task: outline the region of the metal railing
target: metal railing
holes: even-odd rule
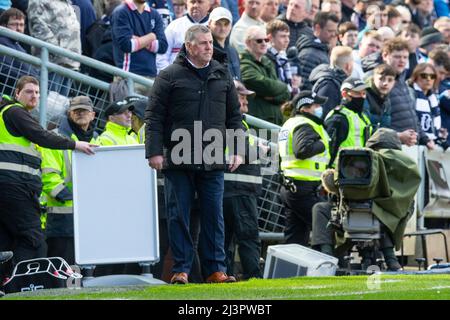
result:
[[[30,74],[30,67],[25,64],[31,64],[37,73],[40,81],[40,100],[39,121],[44,127],[47,126],[48,115],[53,113],[47,110],[49,91],[55,92],[62,96],[75,96],[81,94],[90,96],[94,103],[98,117],[109,102],[108,96],[109,92],[109,83],[94,78],[80,72],[63,67],[49,61],[50,55],[61,56],[77,61],[83,66],[101,71],[110,75],[120,77],[126,79],[129,91],[134,93],[134,83],[138,83],[142,85],[150,87],[153,85],[153,81],[144,77],[120,69],[99,61],[73,52],[3,27],[0,27],[0,36],[8,37],[22,43],[25,43],[40,51],[40,58],[28,54],[16,51],[0,44],[0,54],[4,57],[0,62],[2,65],[0,71],[0,82],[2,86],[0,91],[4,94],[12,94],[16,82],[21,75]],[[65,101],[56,101],[56,104],[60,106]],[[58,100],[64,100],[60,96]],[[58,112],[63,107],[59,107]],[[23,69],[18,66],[23,66]],[[55,99],[50,99],[54,102]]]
[[[284,207],[280,198],[281,180],[281,176],[278,169],[278,161],[275,167],[272,162],[278,157],[278,151],[277,142],[269,141],[271,148],[271,152],[276,153],[269,157],[262,159],[262,173],[263,181],[262,192],[258,200],[258,211],[259,215],[258,220],[260,232],[260,237],[262,240],[283,241],[284,237],[285,220]],[[250,115],[246,115],[246,122],[252,127],[260,129],[264,129],[277,132],[281,129],[281,127],[272,123],[263,120]],[[275,135],[272,139],[278,139]]]

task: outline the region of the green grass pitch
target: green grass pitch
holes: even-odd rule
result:
[[[301,277],[285,279],[272,279],[268,280],[258,279],[229,284],[200,284],[178,285],[166,285],[143,287],[95,288],[43,290],[31,293],[11,294],[4,297],[3,299],[21,300],[26,299],[60,300],[67,299],[116,299],[131,300],[135,299],[144,300],[148,299],[157,300],[230,300],[291,300],[295,299],[306,300],[404,300],[416,299],[437,300],[450,300],[450,275],[374,275],[376,276],[326,277],[319,278],[307,277]]]

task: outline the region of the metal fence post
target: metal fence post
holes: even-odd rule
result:
[[[47,107],[48,85],[48,71],[49,53],[47,48],[43,47],[41,49],[41,58],[42,62],[40,70],[40,90],[39,113],[39,121],[42,127],[45,128],[47,127]]]
[[[425,218],[424,214],[425,200],[425,193],[429,191],[426,188],[425,179],[426,175],[426,171],[425,152],[427,152],[426,148],[422,146],[419,146],[419,151],[418,166],[420,174],[422,178],[417,194],[417,206],[418,210],[417,221],[417,230],[421,230],[425,229]]]
[[[134,95],[135,93],[134,87],[134,83],[133,79],[129,78],[127,80],[127,84],[129,92],[130,95]]]

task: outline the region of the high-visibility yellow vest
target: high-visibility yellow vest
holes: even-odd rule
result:
[[[118,124],[108,121],[105,128],[105,131],[99,136],[97,141],[99,145],[103,146],[122,145],[128,145],[139,144],[136,134],[133,132],[130,133],[130,128],[122,126]]]
[[[144,123],[139,130],[137,134],[137,137],[139,144],[145,144],[145,129],[146,125]]]
[[[288,119],[282,127],[279,134],[278,142],[279,152],[281,159],[281,169],[283,172],[284,176],[303,181],[320,181],[321,174],[326,168],[330,160],[329,147],[329,138],[327,133],[323,126],[299,114],[298,116]],[[294,130],[302,125],[310,125],[313,129],[320,137],[325,147],[325,151],[308,159],[303,160],[296,158],[292,147]]]
[[[41,185],[41,156],[36,145],[24,137],[17,137],[10,134],[6,127],[3,116],[7,110],[14,106],[25,108],[19,103],[14,103],[3,108],[0,113],[0,181],[6,183],[17,183],[34,185],[40,189]]]
[[[253,163],[247,164],[242,164],[236,171],[232,172],[224,172],[224,181],[238,183],[255,184],[262,185],[262,175],[254,173],[260,173],[260,167],[254,168],[253,169],[252,165],[259,165],[259,160],[257,159],[252,162]],[[257,140],[253,136],[249,135],[248,140],[250,147],[255,147],[256,149],[256,144]],[[242,120],[242,123],[247,130],[251,129],[248,125],[245,120]],[[229,150],[228,145],[225,150],[226,159],[229,159]]]
[[[348,134],[345,140],[340,144],[339,148],[350,147],[364,147],[367,140],[372,134],[372,129],[370,120],[367,115],[363,113],[359,114],[349,109],[344,106],[339,106],[333,110],[327,115],[326,119],[328,119],[334,115],[334,114],[339,113],[345,116],[347,120],[349,127]]]
[[[47,214],[73,214],[73,200],[61,201],[56,200],[56,196],[64,189],[67,187],[72,191],[72,150],[56,150],[44,148],[41,149],[42,159],[42,174],[43,190],[47,199]],[[71,140],[78,141],[77,135],[71,134]],[[94,137],[90,142],[95,143],[96,141]]]

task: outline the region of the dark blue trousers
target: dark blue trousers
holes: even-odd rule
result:
[[[190,213],[194,200],[195,193],[197,193],[200,212],[200,231],[198,249],[203,273],[206,277],[217,271],[226,272],[224,244],[223,198],[224,184],[223,171],[200,171],[178,170],[165,170],[165,192],[168,221],[169,241],[174,261],[173,272],[185,272],[189,274],[191,270],[194,256],[194,245],[189,229]]]

